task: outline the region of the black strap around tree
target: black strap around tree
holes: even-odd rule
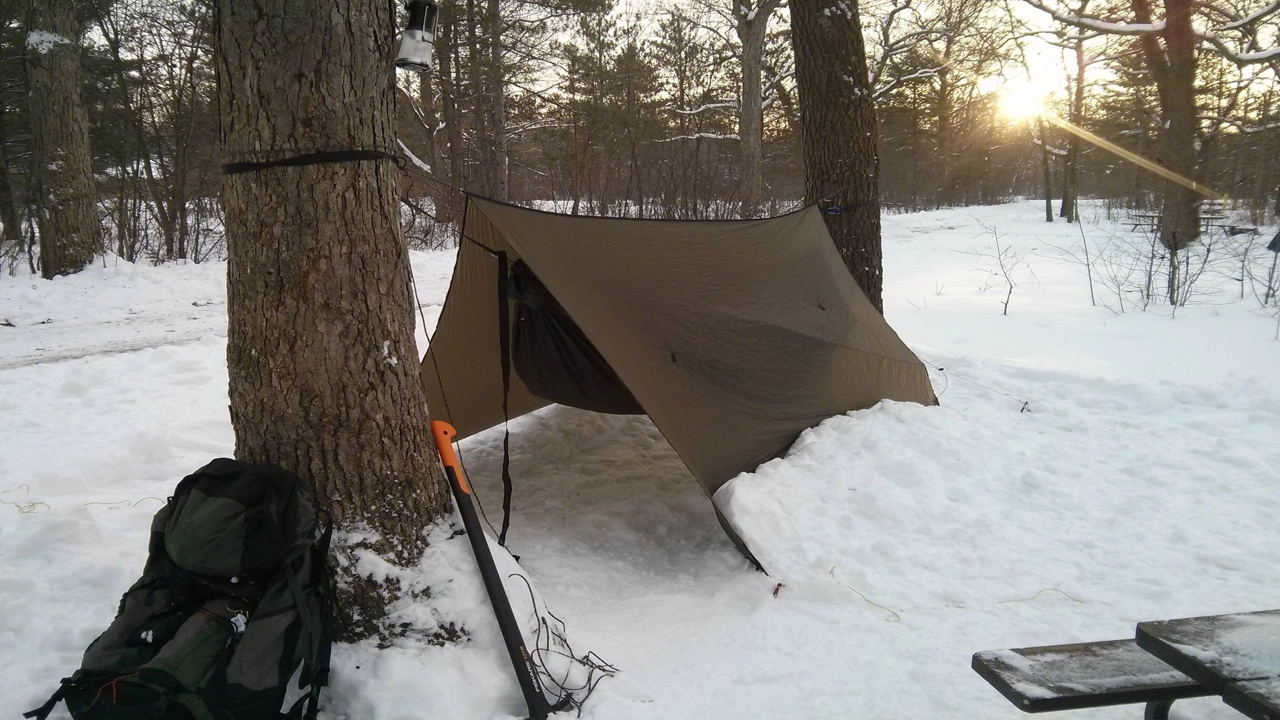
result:
[[[503,394],[502,404],[504,421],[503,456],[502,467],[503,495],[503,519],[498,541],[500,545],[504,546],[510,523],[512,492],[512,480],[510,475],[509,426],[509,398],[511,379],[509,286],[509,271],[507,253],[499,250],[496,254],[498,265],[498,313],[500,356],[502,372]]]
[[[384,159],[399,160],[396,155],[380,150],[356,149],[347,149],[306,153],[276,160],[256,162],[240,162],[224,164],[222,168],[223,175],[232,175],[259,171],[279,167],[289,167],[319,164],[380,160]]]

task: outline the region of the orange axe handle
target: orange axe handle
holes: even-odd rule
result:
[[[443,421],[432,421],[430,424],[437,451],[443,465],[447,470],[451,469],[461,492],[468,495],[472,494],[469,485],[453,447],[453,439],[457,437],[457,430],[450,424]]]

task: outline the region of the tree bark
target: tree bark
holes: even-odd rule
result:
[[[875,110],[868,83],[867,68],[856,0],[791,0],[790,9],[800,111],[806,202],[822,204],[828,229],[847,268],[876,308],[882,312],[882,263],[878,193],[878,165]]]
[[[0,221],[3,225],[3,246],[11,246],[16,249],[20,248],[22,241],[21,221],[17,210],[17,206],[9,171],[9,164],[7,132],[7,126],[5,121],[6,109],[3,103],[0,103]]]
[[[1163,152],[1166,164],[1184,177],[1199,180],[1196,143],[1198,130],[1196,94],[1196,41],[1191,22],[1192,0],[1165,0],[1167,26],[1165,40],[1169,63],[1167,91],[1161,93],[1166,126]],[[1162,226],[1162,242],[1171,249],[1182,249],[1198,239],[1200,233],[1199,208],[1201,196],[1194,191],[1166,180]]]
[[[401,565],[416,561],[424,546],[423,529],[448,509],[447,488],[433,458],[428,414],[416,356],[408,258],[399,221],[398,169],[387,159],[272,168],[225,176],[222,189],[228,250],[228,354],[230,405],[238,458],[282,466],[308,479],[338,528],[362,532],[372,550]],[[389,58],[393,32],[380,0],[218,0],[217,65],[223,158],[227,162],[264,162],[319,151],[369,149],[396,155],[393,86]],[[381,633],[387,597],[397,589],[360,577],[339,562],[344,590],[339,596],[341,637],[355,639]]]
[[[1053,211],[1052,172],[1051,162],[1052,154],[1049,147],[1049,140],[1043,120],[1038,118],[1037,123],[1038,134],[1040,138],[1042,169],[1045,197],[1045,210],[1046,222],[1052,223],[1054,219]]]
[[[481,41],[477,28],[481,20],[475,0],[467,0],[464,24],[466,28],[467,89],[470,94],[471,126],[472,145],[479,158],[479,180],[484,195],[495,198],[498,192],[495,165],[492,161],[492,133],[488,130],[494,114],[486,109],[486,95],[483,90]]]
[[[736,0],[731,0],[736,31],[741,47],[741,94],[738,112],[739,158],[739,178],[742,218],[757,217],[762,200],[763,130],[763,106],[762,69],[766,31],[769,18],[780,4],[780,0],[758,0],[754,7]]]
[[[81,101],[79,59],[81,34],[74,0],[32,0],[25,53],[28,77],[30,110],[32,122],[36,195],[33,202],[40,239],[41,273],[46,278],[79,272],[89,265],[102,248],[101,226],[97,214],[87,114]]]
[[[441,5],[438,26],[437,56],[439,60],[439,70],[441,101],[441,111],[448,148],[448,181],[453,188],[465,187],[466,179],[463,174],[463,138],[460,120],[453,58],[456,52],[457,14],[457,2],[451,2]],[[455,191],[450,197],[449,222],[454,222],[462,212],[462,196]]]
[[[502,26],[499,0],[487,0],[487,11],[489,26],[489,75],[492,115],[492,167],[494,198],[501,201],[509,200],[509,168],[508,145],[505,121],[505,76],[501,42]]]
[[[446,178],[441,145],[445,144],[440,128],[439,115],[436,108],[436,94],[432,85],[433,79],[431,72],[419,73],[419,97],[423,114],[423,120],[428,138],[427,154],[432,176],[436,178],[437,182],[428,182],[428,194],[432,201],[435,219],[443,223],[453,223],[454,219],[452,197],[453,192]]]
[[[1071,134],[1068,140],[1067,152],[1064,162],[1062,201],[1059,214],[1070,223],[1078,221],[1078,172],[1080,145],[1080,139],[1075,134]],[[1084,86],[1087,65],[1084,50],[1084,40],[1076,39],[1073,47],[1076,63],[1076,79],[1072,94],[1070,113],[1070,122],[1078,126],[1083,120]]]
[[[1171,170],[1188,179],[1197,179],[1197,104],[1195,90],[1197,40],[1192,25],[1193,0],[1164,0],[1165,28],[1162,47],[1156,35],[1140,35],[1140,44],[1146,64],[1156,82],[1162,117],[1159,160]],[[1192,244],[1199,236],[1199,194],[1172,181],[1165,181],[1164,186],[1160,241],[1172,253]],[[1152,15],[1148,0],[1132,0],[1136,18],[1141,23],[1151,23]],[[1172,280],[1176,273],[1171,269],[1171,285],[1177,285]],[[1177,288],[1170,287],[1171,297]]]
[[[952,159],[953,145],[952,139],[953,127],[951,94],[953,85],[951,81],[951,67],[944,67],[937,72],[938,84],[936,96],[937,127],[936,164],[932,169],[937,179],[937,189],[934,206],[939,207],[952,207],[956,205],[956,194],[954,190]],[[946,62],[950,62],[949,44],[947,54],[943,57]]]

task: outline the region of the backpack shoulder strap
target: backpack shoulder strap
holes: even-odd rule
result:
[[[326,563],[333,530],[333,523],[326,523],[320,537],[314,542],[310,551],[312,594],[307,595],[292,563],[285,568],[285,575],[307,635],[308,654],[304,661],[300,683],[306,683],[310,691],[292,706],[285,717],[289,720],[315,720],[321,688],[327,685],[333,636],[332,625],[332,585]]]
[[[319,650],[316,660],[316,675],[320,686],[327,685],[333,639],[333,620],[335,592],[331,574],[328,569],[328,557],[334,527],[332,522],[326,522],[319,538],[312,548],[313,558],[312,573],[318,588],[320,637]]]
[[[41,707],[23,713],[23,718],[30,720],[45,720],[54,709],[59,702],[64,698],[70,678],[64,678],[60,686]]]

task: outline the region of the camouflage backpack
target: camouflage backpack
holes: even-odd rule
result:
[[[75,720],[311,720],[316,716],[319,690],[327,681],[331,635],[332,586],[325,561],[331,528],[320,529],[313,501],[296,474],[272,467],[219,458],[182,480],[152,523],[148,559],[142,576],[124,595],[113,623],[86,649],[81,666],[44,705],[23,717],[44,720],[63,699]]]

